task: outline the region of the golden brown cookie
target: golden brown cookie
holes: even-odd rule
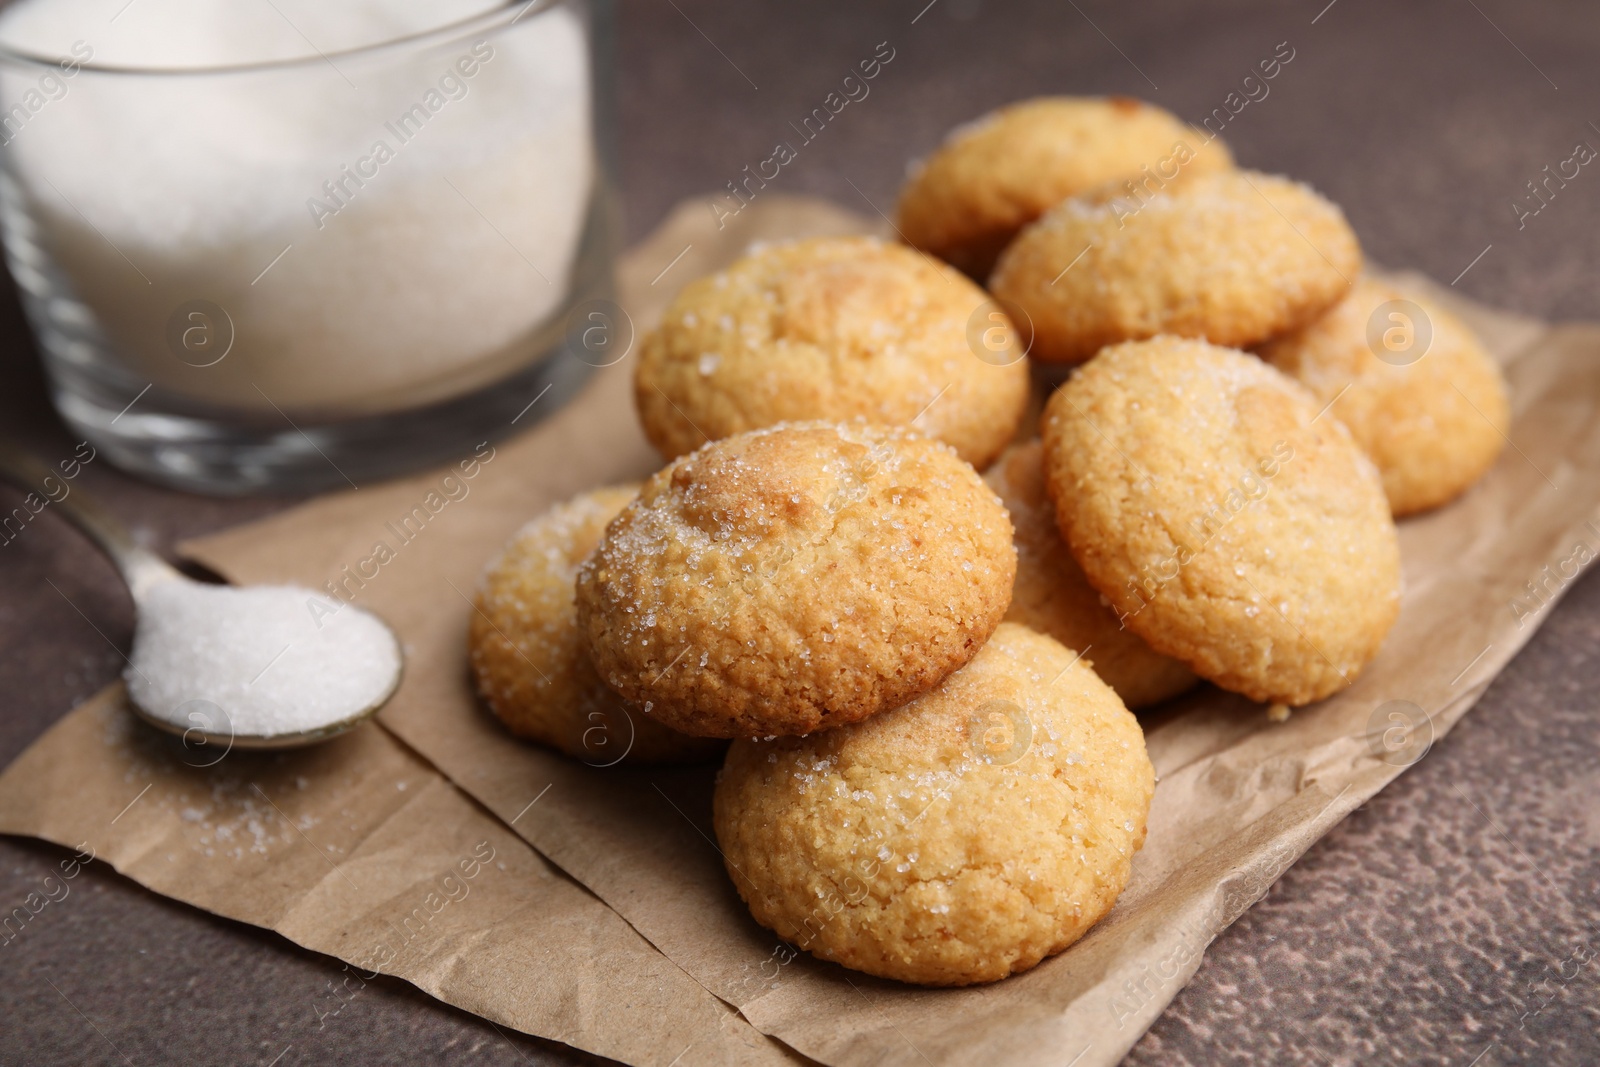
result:
[[[1233,168],[1227,146],[1205,131],[1188,126],[1163,109],[1131,98],[1042,97],[1013,104],[953,130],[941,147],[916,168],[900,194],[897,225],[907,243],[944,259],[980,281],[987,278],[1000,252],[1022,228],[1062,200],[1112,180],[1128,180],[1156,189],[1198,174]]]
[[[999,980],[1068,947],[1108,912],[1129,879],[1133,855],[1142,845],[1155,780],[1139,725],[1110,688],[1071,650],[1018,624],[1004,623],[974,660],[923,697],[862,723],[801,738],[735,742],[716,782],[714,824],[730,875],[757,920],[791,944],[856,970],[918,984],[952,986]]]
[[[717,275],[690,284],[669,307],[660,326],[645,337],[635,371],[635,400],[647,437],[670,460],[706,442],[785,421],[858,419],[911,427],[947,443],[972,464],[986,466],[1010,440],[1027,404],[1028,372],[1022,353],[980,358],[969,338],[971,320],[984,304],[1010,329],[1003,313],[978,286],[906,247],[861,237],[829,237],[764,246]]]
[[[1455,498],[1491,467],[1503,448],[1510,421],[1506,385],[1498,367],[1467,326],[1440,307],[1370,279],[1362,279],[1351,294],[1320,319],[1261,348],[1262,357],[1309,388],[1348,429],[1379,468],[1393,514],[1398,517],[1429,509]]]
[[[1006,511],[976,472],[945,445],[901,429],[864,424],[796,423],[750,432],[714,442],[657,473],[609,527],[578,579],[578,619],[601,675],[613,688],[671,727],[701,736],[744,737],[796,734],[858,720],[913,699],[969,660],[1002,619],[1010,598],[1016,563]]]
[[[1130,198],[1119,185],[1064,201],[1027,229],[1006,249],[989,283],[997,298],[1012,301],[1030,316],[1034,337],[1030,355],[1043,361],[1082,362],[1105,345],[1164,334],[1207,339],[1217,344],[1249,347],[1315,319],[1347,293],[1361,266],[1361,250],[1340,209],[1303,184],[1260,173],[1240,171],[1200,175],[1154,194]]]
[[[575,625],[574,586],[578,566],[597,543],[607,523],[637,494],[637,486],[596,489],[552,508],[520,530],[486,571],[478,589],[469,629],[469,656],[481,697],[514,735],[541,742],[590,764],[687,762],[709,759],[721,749],[717,743],[677,733],[647,717],[611,692],[594,672]]]
[[[1082,368],[1049,400],[1042,429],[1047,482],[1061,529],[1091,584],[1104,593],[1125,622],[1157,651],[1187,662],[1199,675],[1256,700],[1302,705],[1348,686],[1376,652],[1399,610],[1400,574],[1397,536],[1377,472],[1338,420],[1324,414],[1306,389],[1250,354],[1183,339],[1159,338],[1109,347]]]
[[[1008,509],[1015,532],[1018,566],[1013,598],[1005,618],[1050,636],[1081,655],[1131,709],[1139,709],[1173,697],[1194,685],[1197,677],[1183,663],[1152,651],[1134,632],[1122,626],[1106,599],[1089,583],[1061,537],[1045,483],[1040,440],[1010,447],[984,476]]]

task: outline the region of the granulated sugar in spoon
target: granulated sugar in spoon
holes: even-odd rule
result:
[[[80,528],[113,560],[131,590],[138,612],[132,652],[124,676],[131,705],[142,719],[189,742],[244,748],[290,748],[332,738],[373,715],[398,687],[403,660],[399,644],[390,628],[373,614],[299,586],[224,586],[193,581],[135,542],[126,529],[77,488],[61,497],[49,492],[50,508]],[[0,442],[0,476],[42,493],[56,473],[8,443]]]

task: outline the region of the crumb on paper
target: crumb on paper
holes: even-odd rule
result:
[[[1279,702],[1271,705],[1267,711],[1267,716],[1270,722],[1281,723],[1285,722],[1290,718],[1291,712],[1290,707],[1285,703]]]

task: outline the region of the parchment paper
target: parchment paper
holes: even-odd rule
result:
[[[794,1065],[800,1059],[751,1028],[673,965],[600,901],[557,869],[382,728],[368,726],[314,749],[284,754],[226,753],[156,734],[131,718],[118,685],[94,696],[54,726],[0,776],[0,831],[35,836],[87,852],[155,892],[276,932],[303,946],[348,961],[332,995],[306,1009],[319,1017],[337,1009],[378,971],[404,978],[435,997],[501,1024],[635,1064],[659,1064],[688,1049],[681,1063]]]
[[[629,360],[602,371],[570,408],[494,452],[468,481],[435,473],[330,497],[188,547],[194,556],[237,581],[340,582],[401,632],[408,655],[407,679],[379,721],[565,871],[595,892],[662,953],[761,1030],[816,1060],[842,1065],[932,1063],[1109,1064],[1117,1061],[1195,971],[1204,948],[1322,834],[1404,769],[1371,735],[1373,715],[1390,701],[1411,701],[1429,713],[1413,743],[1442,736],[1532,633],[1581,565],[1600,551],[1600,417],[1600,326],[1552,327],[1463,304],[1418,277],[1406,280],[1467,317],[1508,369],[1515,417],[1510,446],[1488,478],[1452,506],[1401,525],[1406,588],[1401,618],[1378,658],[1351,690],[1276,725],[1261,707],[1207,687],[1144,721],[1160,782],[1133,881],[1111,916],[1069,951],[1019,977],[975,990],[923,990],[871,979],[794,953],[749,919],[723,869],[709,830],[710,768],[650,772],[591,768],[511,740],[474,702],[465,670],[464,639],[472,586],[485,562],[519,525],[551,503],[591,486],[641,477],[660,464],[638,432],[629,394]],[[681,284],[732,259],[754,238],[880,228],[815,201],[759,200],[721,232],[699,202],[684,206],[623,264],[623,301],[641,332]],[[0,781],[0,827],[24,832],[5,799],[21,764]],[[430,517],[402,544],[394,523],[420,506]],[[381,541],[393,551],[387,563],[363,566]],[[677,1050],[664,1046],[634,1062],[667,1062]],[[464,948],[450,966],[474,967],[477,948]],[[58,786],[55,803],[77,803]]]

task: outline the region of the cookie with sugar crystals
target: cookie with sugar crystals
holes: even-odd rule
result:
[[[1185,339],[1159,338],[1109,347],[1078,371],[1048,402],[1042,426],[1047,484],[1062,532],[1092,585],[1105,595],[1124,622],[1157,651],[1185,662],[1202,677],[1256,700],[1302,705],[1347,687],[1375,654],[1398,614],[1401,582],[1397,535],[1378,472],[1339,421],[1327,415],[1304,387],[1250,354]]]
[[[1113,180],[1166,183],[1234,167],[1225,143],[1181,121],[1160,107],[1127,97],[1039,97],[1010,105],[952,130],[944,143],[914,170],[900,194],[896,226],[909,244],[945,260],[976,279],[987,279],[999,254],[1021,229],[1062,200]]]
[[[1106,599],[1088,581],[1059,533],[1054,507],[1045,488],[1042,442],[1036,440],[1009,448],[984,476],[1007,508],[1017,535],[1018,567],[1012,602],[1005,618],[1050,636],[1081,655],[1132,710],[1162,702],[1192,687],[1198,679],[1183,663],[1154,652],[1140,637],[1122,625]]]
[[[597,676],[576,629],[574,595],[577,569],[598,541],[607,523],[638,493],[636,485],[593,490],[556,505],[518,531],[484,573],[477,591],[468,634],[469,659],[479,693],[492,712],[518,737],[538,741],[590,764],[694,762],[713,758],[721,748],[717,743],[671,731],[616,696]]]
[[[1378,467],[1394,516],[1399,517],[1437,507],[1459,496],[1492,465],[1504,447],[1511,422],[1507,389],[1501,370],[1468,327],[1444,309],[1381,282],[1363,278],[1349,296],[1316,321],[1261,348],[1260,356],[1310,389],[1348,429]]]
[[[830,237],[761,246],[724,271],[686,286],[643,342],[635,370],[635,401],[647,438],[670,460],[708,441],[786,421],[858,419],[910,427],[949,444],[974,466],[987,466],[1012,438],[1028,401],[1028,370],[1021,353],[992,356],[969,340],[975,314],[992,315],[1002,331],[1015,329],[984,291],[964,277],[903,246],[863,237]]]
[[[1010,521],[992,489],[946,445],[900,429],[867,424],[796,423],[754,431],[709,444],[658,472],[610,525],[578,579],[578,620],[600,674],[613,688],[668,726],[701,736],[740,737],[798,734],[862,719],[915,698],[972,658],[1000,622],[1010,599],[1016,564]]]
[[[1024,970],[1071,945],[1109,911],[1130,877],[1132,859],[1144,840],[1155,779],[1140,726],[1111,689],[1069,649],[1016,623],[1004,623],[974,660],[924,696],[865,722],[800,738],[734,742],[718,780],[714,798],[714,826],[730,876],[755,918],[784,940],[818,956],[873,975],[926,985],[955,986],[994,981]]]
[[[989,282],[993,293],[1026,311],[1035,332],[1030,356],[1045,362],[1082,362],[1106,345],[1169,334],[1245,348],[1312,321],[1344,296],[1361,269],[1361,248],[1339,208],[1305,185],[1271,175],[1238,171],[1202,175],[1152,191],[1141,187],[1132,194],[1116,183],[1062,202],[1028,228],[1007,248]]]

